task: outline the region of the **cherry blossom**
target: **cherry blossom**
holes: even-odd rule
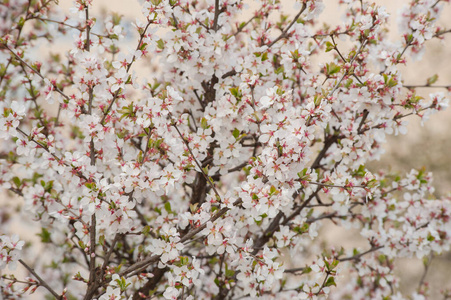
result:
[[[260,0],[252,7],[239,0],[140,0],[141,15],[133,21],[111,11],[102,16],[93,15],[93,1],[77,0],[66,15],[55,1],[10,0],[0,6],[0,189],[23,199],[20,215],[12,217],[31,221],[44,248],[43,259],[32,259],[36,245],[21,240],[7,220],[1,220],[0,245],[0,293],[6,300],[35,292],[63,299],[294,299],[383,299],[423,299],[429,295],[424,281],[412,295],[403,295],[394,262],[401,257],[423,260],[448,252],[451,246],[450,199],[435,194],[432,174],[417,169],[403,175],[372,169],[367,164],[382,157],[387,135],[408,134],[408,119],[418,117],[424,122],[448,107],[449,89],[420,95],[416,86],[405,81],[402,66],[420,58],[430,40],[446,38],[450,29],[438,27],[445,1],[407,0],[398,17],[400,31],[395,42],[388,38],[389,22],[397,13],[369,1],[339,0],[342,21],[335,24],[321,16],[327,3],[319,0],[296,1],[293,7],[285,1]],[[329,223],[354,232],[363,246],[338,249],[329,245],[324,233]],[[33,55],[41,45],[61,41],[71,46],[57,54]],[[7,273],[18,264],[30,275],[23,280]],[[425,88],[435,88],[438,75],[423,79]]]

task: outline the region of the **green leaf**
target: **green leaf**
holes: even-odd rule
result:
[[[396,80],[392,77],[393,78],[389,78],[391,79],[389,80],[387,85],[390,87],[394,87],[398,84],[397,80]]]
[[[170,202],[166,202],[164,205],[165,210],[169,213],[172,213],[171,206]]]
[[[297,49],[294,51],[290,51],[291,55],[292,55],[292,59],[295,61],[297,61],[301,56],[298,50]]]
[[[328,287],[334,285],[332,286],[336,286],[336,284],[334,278],[334,276],[333,278],[332,276],[328,278],[324,286]]]
[[[4,64],[0,64],[0,77],[4,77],[6,74],[6,68]]]
[[[44,243],[50,243],[51,241],[51,235],[49,231],[45,228],[41,228],[41,233],[37,234],[41,239],[41,242]]]
[[[232,87],[234,88],[230,88],[229,90],[234,97],[236,98],[238,103],[240,102],[242,98],[242,94],[239,88],[240,87]]]
[[[99,238],[99,244],[101,245],[105,245],[105,235],[100,235]]]
[[[24,17],[20,17],[20,19],[17,24],[18,29],[19,28],[22,28],[24,26],[26,19],[25,21]]]
[[[240,134],[240,131],[236,128],[235,128],[232,133],[235,139],[239,139],[238,138]]]
[[[189,263],[189,258],[186,256],[180,256],[179,259],[180,259],[177,265],[180,267],[181,266],[190,264]]]
[[[12,178],[13,182],[16,186],[18,188],[20,188],[21,184],[22,185],[21,181],[19,177],[16,176]]]
[[[277,191],[276,187],[272,185],[270,188],[270,192],[269,195],[272,195],[277,192]]]
[[[383,76],[385,85],[389,87],[393,87],[397,85],[398,84],[397,80],[392,77],[394,76],[390,76],[386,74],[382,74]]]
[[[330,52],[331,50],[335,49],[336,45],[332,44],[331,42],[327,41],[326,44],[326,52]]]
[[[345,82],[344,86],[347,88],[348,88],[352,85],[353,81],[353,80],[354,79],[350,78]]]
[[[157,41],[157,47],[161,50],[163,50],[165,45],[164,41],[161,39]]]
[[[309,228],[309,224],[307,223],[305,223],[301,226],[303,227],[298,226],[293,229],[293,230],[299,234],[304,234],[302,233],[308,232]]]
[[[151,231],[151,227],[148,225],[144,227],[142,231],[143,235],[145,236],[149,235],[150,231]]]
[[[284,72],[284,68],[285,67],[281,66],[279,67],[275,70],[275,74],[279,74]]]
[[[427,84],[428,86],[433,84],[438,80],[438,76],[439,75],[435,74],[434,75],[428,78],[427,80]]]
[[[130,105],[122,107],[118,112],[122,114],[120,120],[121,120],[126,117],[134,117],[134,108],[133,101]]]
[[[193,203],[195,204],[190,204],[190,210],[193,214],[194,213],[197,211],[198,203]]]
[[[306,175],[306,174],[308,170],[308,168],[305,168],[300,172],[296,174],[300,177],[298,178],[301,178]]]
[[[331,270],[335,269],[338,265],[339,264],[339,260],[334,259],[331,265],[330,264]]]
[[[355,171],[351,174],[354,176],[359,177],[364,177],[367,172],[366,173],[365,167],[364,165],[360,165],[358,169],[354,170]]]
[[[218,278],[216,278],[215,277],[214,282],[218,287],[220,287],[220,282]]]
[[[201,126],[203,130],[204,128],[204,130],[208,128],[209,128],[209,126],[207,122],[207,119],[203,117],[201,120]]]
[[[235,271],[226,267],[225,273],[226,277],[233,277],[235,275]]]
[[[254,218],[254,223],[255,221],[256,225],[260,226],[263,221],[263,219],[259,220],[258,220]]]
[[[125,291],[127,288],[131,283],[127,283],[125,278],[123,277],[119,278],[121,279],[116,279],[116,283],[117,283],[121,290],[121,291]]]
[[[340,72],[341,69],[342,68],[334,63],[329,63],[331,64],[326,64],[326,72],[328,76],[332,76],[332,75],[337,73]]]
[[[112,200],[109,204],[110,209],[116,210],[117,208],[117,206],[115,202],[113,201]]]

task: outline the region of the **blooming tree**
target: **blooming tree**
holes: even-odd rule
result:
[[[0,289],[3,299],[16,299],[38,290],[58,299],[241,299],[245,298],[292,299],[342,298],[357,299],[403,299],[393,267],[397,257],[424,258],[449,250],[451,241],[451,200],[434,198],[431,174],[418,169],[400,177],[380,170],[372,174],[365,165],[380,158],[386,134],[405,133],[408,116],[426,118],[447,106],[446,91],[424,98],[416,94],[415,87],[404,83],[399,66],[421,57],[427,40],[444,38],[450,30],[436,26],[445,0],[411,0],[398,15],[401,35],[395,42],[387,38],[389,13],[377,4],[360,0],[339,0],[345,13],[341,26],[318,24],[324,5],[321,0],[298,0],[293,7],[282,7],[285,1],[260,0],[254,13],[242,21],[248,3],[238,0],[141,0],[142,16],[133,23],[133,33],[124,30],[126,21],[116,14],[93,18],[91,0],[76,0],[67,17],[58,7],[58,0],[11,0],[0,3],[0,188],[23,199],[22,213],[40,228],[40,241],[50,259],[27,260],[36,246],[25,245],[17,235],[2,230],[0,238]],[[358,231],[368,246],[352,249],[328,247],[319,229],[329,222]],[[36,47],[61,41],[72,46],[68,52],[37,56]],[[146,78],[136,74],[137,65],[155,66]],[[10,272],[16,265],[30,274],[28,278],[18,278]],[[420,300],[427,292],[422,284],[412,297]],[[437,78],[424,78],[424,86],[433,86]]]

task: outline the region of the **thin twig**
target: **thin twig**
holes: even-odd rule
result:
[[[298,267],[300,268],[296,268],[286,269],[283,271],[286,273],[293,273],[302,272],[307,268],[303,267]]]
[[[91,217],[90,235],[89,260],[89,279],[88,284],[87,291],[85,295],[85,300],[91,299],[98,287],[96,272],[96,215],[94,212]],[[90,32],[91,28],[89,24],[89,8],[86,4],[85,7],[86,35],[85,51],[90,52]],[[94,140],[91,135],[90,146],[90,165],[95,167],[96,161]],[[92,113],[93,99],[94,97],[93,92],[93,88],[91,85],[88,89],[89,98],[88,107],[88,114],[91,115]]]
[[[104,259],[104,261],[101,270],[101,274],[100,278],[103,278],[106,268],[109,262],[111,256],[113,252],[114,248],[116,244],[119,240],[121,236],[121,234],[117,233]]]
[[[36,277],[39,282],[39,284],[48,290],[54,297],[58,299],[62,299],[62,296],[57,294],[36,272],[21,259],[17,260],[32,274]]]
[[[451,89],[451,85],[429,85],[425,84],[423,85],[403,85],[404,88],[412,89],[419,88],[442,88]]]
[[[243,31],[246,26],[251,23],[254,19],[258,17],[259,13],[262,9],[258,10],[260,11],[255,12],[254,16],[248,20],[248,21],[243,24],[242,22],[239,26],[238,28],[237,26],[237,31],[232,35],[235,36],[239,34],[239,33]]]
[[[361,257],[367,254],[378,250],[384,247],[385,246],[379,246],[377,247],[373,247],[370,249],[366,251],[350,257],[342,258],[337,258],[340,262],[347,261],[356,260],[360,260]]]
[[[175,128],[179,135],[182,139],[187,148],[194,160],[196,164],[204,176],[207,181],[210,185],[214,191],[216,195],[219,199],[223,199],[222,198],[216,188],[210,177],[206,174],[201,165],[196,158],[193,153],[189,145],[188,141],[184,138],[182,134],[175,123],[173,121],[171,125]]]
[[[219,8],[219,0],[215,0],[215,8],[214,15],[213,26],[213,30],[216,32],[218,29],[218,19],[221,12],[221,10]]]
[[[285,28],[279,36],[268,45],[268,48],[270,48],[281,39],[286,37],[287,35],[287,33],[290,29],[295,23],[299,18],[302,13],[304,12],[307,7],[307,5],[304,1],[302,8],[294,18],[290,24]]]
[[[100,124],[104,125],[105,120],[111,109],[118,97],[120,92],[123,89],[119,88],[115,93],[112,100],[111,101],[102,118],[100,122]],[[136,50],[139,50],[141,46],[143,40],[146,34],[146,32],[148,28],[153,22],[154,21],[149,21],[140,36],[140,39],[136,48]],[[127,66],[126,68],[126,72],[128,73],[130,69],[136,58],[136,57],[134,54],[130,62]]]
[[[354,188],[359,188],[367,190],[365,186],[344,186],[328,184],[320,183],[319,182],[307,181],[308,183],[316,185],[325,187],[338,188],[344,189],[346,190]]]
[[[328,95],[329,97],[333,95],[333,94],[340,85],[342,81],[343,81],[346,76],[351,75],[347,73],[349,72],[345,72],[343,75],[334,87],[330,92]],[[352,67],[352,65],[354,61],[363,49],[365,46],[367,42],[367,40],[365,40],[360,46],[358,50],[353,57],[349,63]]]
[[[39,76],[42,80],[45,80],[45,77],[37,70],[31,66],[26,62],[18,55],[11,49],[8,47],[6,43],[4,43],[3,46],[11,52],[17,60],[18,60]],[[67,100],[70,100],[70,98],[62,91],[55,85],[52,85],[55,91],[56,91]]]
[[[429,270],[429,268],[432,262],[432,259],[435,257],[431,254],[428,259],[426,263],[424,263],[424,271],[421,278],[418,286],[418,290],[420,290],[422,286],[425,282],[426,277]]]
[[[120,273],[120,276],[124,276],[129,277],[134,275],[145,269],[149,265],[159,260],[162,255],[153,255],[141,261],[137,262],[129,267],[127,269]],[[180,239],[179,243],[183,243],[185,242],[207,227],[207,224],[215,221],[231,209],[228,207],[223,207],[218,211],[207,221],[198,227],[190,231],[186,234]],[[241,204],[243,200],[239,199],[233,203],[233,207]]]

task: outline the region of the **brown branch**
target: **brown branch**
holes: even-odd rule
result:
[[[440,88],[451,89],[451,85],[432,85],[424,84],[422,85],[403,85],[404,88],[412,89],[419,88]]]
[[[221,12],[221,9],[219,9],[219,0],[215,0],[215,8],[214,15],[213,26],[213,30],[216,32],[218,29],[218,19]]]
[[[118,89],[115,93],[112,100],[111,101],[102,118],[100,123],[104,126],[105,119],[109,113],[118,97],[122,89]],[[140,39],[136,48],[136,50],[139,50],[141,46],[143,40],[146,34],[146,32],[148,28],[153,22],[154,21],[149,21],[143,31],[140,35]],[[126,69],[127,74],[128,73],[130,69],[136,58],[134,54],[131,61],[127,66]]]
[[[8,47],[6,43],[1,44],[12,53],[16,59],[26,66],[35,73],[43,80],[45,80],[45,77],[37,70],[31,66],[26,62],[18,55],[11,49]],[[56,91],[67,100],[70,100],[70,98],[62,91],[55,85],[52,85],[55,91]]]
[[[337,257],[337,260],[341,261],[339,262],[348,261],[353,261],[351,260],[359,261],[361,257],[365,255],[378,250],[384,247],[385,246],[376,246],[378,247],[373,247],[370,249],[366,251],[350,257],[342,258],[341,259]]]
[[[214,184],[211,180],[209,176],[206,174],[201,165],[194,155],[189,145],[188,141],[185,139],[175,123],[176,122],[172,122],[172,124],[171,124],[176,130],[183,141],[194,160],[197,166],[200,170],[202,172],[203,176],[207,182],[208,182],[218,198],[219,199],[221,199],[221,197]]]
[[[362,134],[361,130],[369,114],[369,111],[366,109],[363,110],[363,115],[358,127],[357,132],[358,134]]]
[[[334,213],[324,214],[318,217],[314,218],[310,218],[306,220],[307,221],[305,222],[310,224],[323,219],[343,218],[347,216],[339,216],[338,217],[337,212],[332,212]]]
[[[286,269],[285,268],[284,273],[293,273],[302,272],[307,268],[303,267],[298,267],[300,268],[296,268]]]
[[[225,78],[230,77],[235,75],[238,73],[234,70],[230,70],[232,71],[229,71],[224,74],[223,74],[221,78],[223,79],[227,79]]]
[[[237,35],[244,30],[245,27],[253,21],[251,20],[253,20],[258,17],[259,11],[263,10],[261,8],[260,10],[255,12],[254,16],[251,18],[246,22],[242,25],[241,24],[238,28],[237,26],[237,31],[231,36],[235,36]]]
[[[193,90],[193,91],[200,105],[201,105],[202,111],[204,111],[206,106],[205,104],[202,100],[198,94],[196,89]]]
[[[320,163],[321,161],[324,157],[329,148],[336,142],[338,141],[341,136],[336,133],[335,134],[328,137],[325,142],[324,146],[320,152],[317,156],[315,160],[310,168],[312,169],[316,169],[320,167]]]
[[[94,295],[99,285],[99,281],[103,278],[98,278],[96,272],[96,216],[94,211],[91,217],[90,235],[89,260],[89,279],[88,284],[87,291],[84,298],[86,300],[91,299]],[[90,32],[91,28],[89,24],[89,9],[88,5],[85,5],[86,36],[85,50],[89,52],[90,50]],[[95,147],[93,138],[91,135],[90,146],[89,144],[90,152],[90,165],[94,167],[96,160],[95,151]],[[93,88],[91,85],[88,89],[89,99],[88,110],[88,114],[91,115],[92,113],[93,99]]]
[[[103,265],[102,265],[100,278],[103,279],[107,265],[108,265],[110,258],[113,252],[115,246],[117,242],[118,242],[122,235],[118,233],[117,233],[104,259]]]
[[[46,145],[44,145],[38,141],[37,141],[32,137],[30,137],[30,135],[25,133],[22,129],[18,128],[15,129],[22,134],[41,148],[51,155],[57,162],[58,163],[63,163],[65,166],[70,167],[72,167],[67,163],[63,161],[63,160],[53,153],[50,150]],[[78,177],[85,180],[86,181],[88,181],[88,178],[85,176],[79,171],[78,171],[74,174]]]
[[[62,296],[57,294],[36,272],[21,259],[17,260],[32,274],[36,277],[39,282],[39,284],[45,288],[57,299],[63,299],[63,297]]]
[[[329,97],[333,95],[333,94],[338,88],[346,76],[351,75],[347,72],[346,71],[328,95]],[[358,50],[352,58],[349,63],[352,66],[353,63],[357,57],[361,52],[366,45],[368,40],[365,40],[360,46]]]
[[[437,33],[432,36],[434,37],[439,37],[444,34],[449,33],[451,33],[451,29],[446,30],[438,31]]]
[[[77,26],[71,25],[62,21],[60,21],[49,19],[44,18],[37,16],[33,16],[29,19],[34,19],[39,20],[43,22],[47,22],[54,23],[71,28],[71,29],[75,29],[79,31],[83,31],[84,29],[79,26]],[[91,34],[100,37],[108,38],[107,37],[109,36],[99,34],[92,32],[89,33]]]
[[[92,299],[98,287],[98,282],[99,278],[97,278],[96,273],[96,255],[95,251],[96,243],[96,220],[95,213],[91,216],[90,239],[90,244],[89,251],[90,255],[89,266],[89,279],[88,284],[87,291],[84,298],[85,300]]]
[[[134,275],[138,273],[146,268],[151,264],[158,261],[162,255],[154,255],[149,257],[148,257],[141,261],[137,262],[129,267],[125,270],[119,273],[120,276],[124,276],[129,277]],[[199,232],[206,228],[207,224],[215,221],[226,213],[231,208],[225,207],[218,211],[207,221],[198,227],[190,231],[186,234],[180,239],[179,243],[183,243],[195,236]],[[243,200],[239,199],[233,203],[233,207],[241,204]]]
[[[344,63],[347,63],[347,61],[343,56],[339,50],[335,41],[333,34],[330,35],[334,46],[334,48],[333,48],[337,53],[340,57]]]
[[[268,242],[272,235],[280,226],[280,221],[282,218],[284,214],[280,211],[274,218],[271,223],[264,232],[256,241],[253,247],[254,249],[252,253],[252,255],[256,255],[258,252],[262,247],[264,245]]]
[[[293,212],[289,217],[285,217],[284,221],[280,223],[280,219],[285,215],[280,211],[278,214],[260,237],[256,239],[254,250],[251,254],[256,255],[261,248],[269,241],[275,231],[277,231],[280,226],[280,224],[285,225],[300,213],[305,208],[321,189],[319,185],[315,192],[307,199],[295,210]]]
[[[434,257],[432,253],[428,258],[426,262],[424,262],[424,271],[421,278],[419,282],[418,289],[419,292],[420,290],[424,283],[425,285],[425,280],[432,262],[432,261]]]
[[[339,188],[347,190],[349,189],[356,188],[366,189],[366,187],[364,186],[342,186],[338,185],[328,184],[317,182],[307,181],[308,183],[324,187]]]
[[[231,209],[227,207],[222,207],[218,212],[213,215],[210,219],[200,226],[192,230],[185,235],[181,238],[180,242],[183,243],[189,239],[194,236],[199,232],[206,228],[206,227],[209,222],[213,222],[215,221],[226,213],[226,212]],[[243,200],[239,199],[233,203],[233,207],[241,204]]]
[[[153,277],[148,280],[144,285],[133,294],[133,300],[139,300],[146,299],[141,296],[141,295],[145,296],[149,296],[150,291],[154,290],[155,288],[163,277],[164,275],[169,269],[170,268],[166,267],[162,269],[158,268],[157,267],[153,273]]]
[[[287,37],[287,34],[290,29],[295,23],[299,18],[303,12],[304,12],[307,7],[307,5],[304,1],[302,8],[294,18],[290,24],[285,28],[279,36],[268,45],[267,44],[268,48],[270,48],[281,39]]]
[[[227,174],[242,170],[244,167],[248,165],[248,161],[242,163],[237,166],[233,167],[232,168],[227,170]],[[219,178],[221,176],[220,172],[218,172],[213,175],[212,174],[212,178]]]

